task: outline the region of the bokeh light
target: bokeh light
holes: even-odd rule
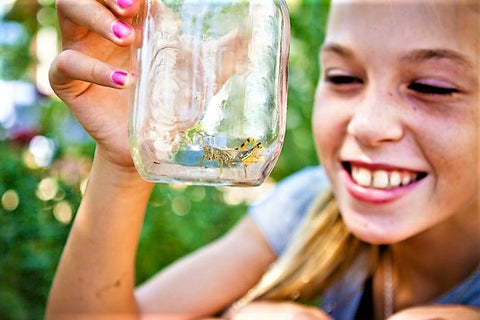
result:
[[[237,187],[233,188],[229,187],[222,187],[218,188],[222,191],[223,199],[228,205],[235,206],[244,203],[249,204],[249,205],[259,201],[268,195],[274,188],[276,183],[273,179],[269,177],[263,184],[259,186],[254,188],[250,187]]]
[[[206,195],[206,188],[202,186],[196,186],[192,188],[190,197],[192,201],[199,202],[205,199]]]
[[[82,197],[85,193],[87,186],[88,182],[88,178],[89,177],[85,178],[80,182],[79,188],[82,195]]]
[[[35,162],[38,167],[47,167],[51,164],[54,154],[55,150],[55,146],[54,141],[44,136],[37,135],[30,141],[29,148],[30,153],[33,155]]]
[[[63,224],[69,224],[71,221],[73,217],[73,213],[72,208],[69,202],[64,200],[56,204],[53,210],[54,218],[55,216],[56,220]]]
[[[41,180],[37,187],[36,194],[38,198],[44,201],[48,201],[54,199],[59,189],[58,183],[56,179],[52,177],[48,177]]]
[[[190,213],[191,205],[191,203],[189,199],[181,195],[180,195],[173,198],[171,204],[172,210],[176,215],[180,216],[184,216]]]
[[[22,155],[23,162],[26,167],[30,169],[38,169],[35,159],[33,155],[30,151],[26,150],[25,150]]]
[[[8,211],[12,211],[16,209],[18,207],[19,203],[19,197],[18,193],[14,190],[10,189],[11,190],[7,190],[2,196],[1,199],[1,203],[3,208]]]
[[[15,2],[15,0],[2,0],[0,3],[0,17],[1,17],[5,14],[9,12],[13,6]]]

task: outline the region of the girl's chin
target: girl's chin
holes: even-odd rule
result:
[[[370,215],[366,216],[359,213],[354,213],[347,211],[342,211],[342,217],[348,229],[359,239],[368,243],[377,245],[397,243],[407,239],[410,235],[403,233],[398,224],[393,224],[393,219],[390,219],[385,216],[381,217]]]

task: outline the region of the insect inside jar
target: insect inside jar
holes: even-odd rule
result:
[[[223,166],[226,165],[230,168],[234,165],[242,163],[244,168],[244,173],[246,179],[247,177],[247,166],[251,163],[255,163],[264,159],[257,152],[264,147],[261,142],[257,142],[252,138],[247,138],[239,147],[233,148],[219,148],[211,146],[205,144],[202,136],[203,156],[199,166],[203,168],[205,159],[209,161],[216,160],[219,164],[221,177],[223,174]],[[250,145],[250,148],[246,148]]]

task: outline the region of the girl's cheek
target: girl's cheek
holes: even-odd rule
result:
[[[329,150],[332,151],[339,143],[339,119],[339,114],[334,111],[334,108],[328,106],[324,104],[324,100],[322,104],[318,103],[316,104],[313,116],[313,132],[318,153],[320,157],[324,157],[328,156]]]

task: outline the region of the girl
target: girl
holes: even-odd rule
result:
[[[86,193],[79,209],[52,287],[47,308],[47,319],[89,318],[96,319],[201,319],[217,315],[234,320],[276,319],[480,319],[480,209],[479,120],[480,2],[468,0],[377,1],[340,0],[332,2],[325,42],[320,53],[322,73],[317,90],[313,126],[317,150],[323,168],[308,168],[282,182],[265,202],[252,207],[248,215],[226,236],[164,270],[138,289],[134,289],[134,259],[145,209],[152,186],[137,175],[127,145],[127,87],[134,78],[128,73],[129,49],[135,36],[130,24],[139,7],[139,0],[57,0],[64,50],[52,65],[50,76],[52,87],[69,106],[78,120],[98,143]],[[314,299],[321,296],[321,307],[309,307],[289,301]]]

